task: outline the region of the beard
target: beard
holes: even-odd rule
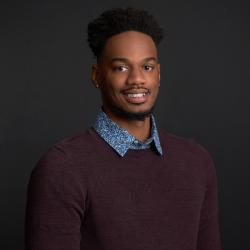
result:
[[[151,116],[151,114],[153,114],[156,104],[158,98],[156,98],[154,103],[153,104],[149,109],[139,112],[128,111],[122,107],[121,107],[114,102],[110,97],[109,99],[109,95],[105,93],[107,90],[104,88],[101,93],[103,104],[101,107],[104,112],[105,112],[105,110],[104,106],[105,106],[115,115],[125,120],[136,121],[136,120],[140,121],[144,121],[145,119],[146,118]],[[140,106],[141,105],[140,103],[136,104],[136,102],[134,105]]]
[[[154,109],[154,105],[150,110],[148,110],[141,112],[133,113],[135,112],[130,112],[118,107],[115,107],[115,110],[112,111],[118,116],[125,119],[132,120],[138,120],[142,121],[146,119],[145,118],[150,116],[152,113]]]
[[[116,105],[114,105],[108,104],[109,108],[112,112],[113,113],[117,116],[124,119],[133,121],[137,120],[142,121],[146,119],[144,118],[150,117],[153,112],[155,108],[155,105],[154,105],[148,110],[141,112],[130,112],[123,109]],[[104,109],[102,105],[102,109],[104,112]]]

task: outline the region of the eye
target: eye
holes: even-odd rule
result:
[[[128,68],[124,65],[117,65],[119,66],[115,66],[114,69],[116,71],[123,72],[128,70]]]
[[[154,66],[150,65],[145,65],[143,66],[144,70],[149,71],[153,70],[154,68]]]

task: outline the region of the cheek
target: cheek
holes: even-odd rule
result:
[[[120,98],[120,95],[121,89],[117,83],[116,79],[112,78],[113,79],[109,78],[110,79],[105,79],[105,81],[103,83],[102,92],[106,99],[113,100]]]
[[[159,91],[159,81],[155,81],[154,86],[152,88],[152,97],[153,99],[157,98]]]
[[[115,74],[111,74],[106,76],[105,80],[104,80],[108,88],[109,87],[111,89],[118,89],[118,90],[123,88],[124,86],[124,82],[126,81],[126,77],[124,73],[124,75],[120,74],[119,75]]]

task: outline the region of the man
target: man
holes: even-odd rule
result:
[[[88,25],[88,42],[97,60],[96,64],[92,66],[92,81],[96,88],[100,90],[103,103],[94,125],[86,131],[57,143],[42,157],[33,171],[29,182],[26,222],[26,248],[34,250],[140,250],[216,250],[220,249],[217,196],[217,185],[215,169],[211,158],[203,147],[191,139],[185,139],[161,130],[157,128],[153,110],[160,86],[160,65],[158,60],[157,47],[163,36],[162,31],[152,16],[143,11],[129,8],[125,9],[114,9],[106,12]]]

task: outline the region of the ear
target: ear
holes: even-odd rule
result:
[[[98,67],[98,65],[97,64],[93,64],[92,67],[91,79],[94,86],[97,88],[100,86],[99,80],[100,78],[100,73]]]
[[[159,83],[160,81],[160,64],[159,62],[157,66],[158,67],[158,71]]]

